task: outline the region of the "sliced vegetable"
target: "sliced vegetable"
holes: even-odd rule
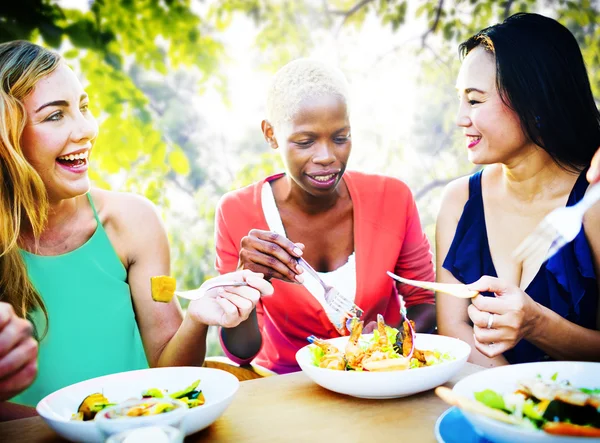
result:
[[[586,437],[600,437],[600,429],[595,427],[587,426],[576,425],[571,423],[557,422],[547,422],[541,427],[545,432],[556,435],[564,435]]]
[[[99,393],[94,393],[84,398],[78,409],[78,413],[82,413],[82,420],[84,421],[93,420],[97,412],[98,412],[107,407],[112,405],[109,401],[103,394]]]
[[[503,398],[500,394],[488,389],[486,390],[474,393],[475,399],[487,406],[495,409],[506,410],[506,406]]]
[[[196,380],[196,381],[191,384],[191,385],[184,389],[171,394],[170,395],[171,398],[179,399],[180,398],[185,397],[190,393],[196,389],[200,382],[200,380]]]
[[[157,388],[152,388],[142,392],[142,397],[147,398],[164,398],[164,394],[163,391]]]
[[[528,417],[534,420],[539,421],[543,421],[543,415],[547,407],[550,402],[546,400],[537,403],[531,399],[525,401],[523,408],[523,414]]]

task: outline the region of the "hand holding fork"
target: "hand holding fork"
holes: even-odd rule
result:
[[[306,260],[301,257],[298,259],[298,263],[303,267],[320,283],[324,290],[324,296],[326,303],[336,311],[343,314],[349,318],[357,317],[361,317],[364,311],[360,308],[352,301],[340,294],[338,290],[324,282],[319,275]]]
[[[273,232],[253,229],[241,240],[240,263],[244,269],[249,269],[255,272],[263,273],[266,278],[276,278],[284,281],[303,284],[305,279],[302,274],[306,271],[310,274],[320,283],[324,290],[324,297],[327,304],[337,313],[347,316],[361,316],[363,311],[351,301],[342,296],[336,289],[326,284],[317,273],[302,257],[304,245],[300,243],[294,243],[284,236]]]
[[[549,213],[536,228],[533,232],[526,237],[513,253],[513,257],[520,263],[529,257],[541,254],[545,254],[545,261],[552,256],[566,244],[575,239],[582,227],[583,216],[587,210],[596,204],[600,199],[600,182],[590,186],[584,197],[576,204],[572,206],[558,208]],[[549,241],[551,243],[550,247],[546,252],[545,248]]]

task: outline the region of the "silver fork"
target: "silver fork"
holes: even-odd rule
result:
[[[600,200],[600,183],[590,187],[583,199],[573,206],[558,208],[554,210],[545,217],[531,234],[529,234],[513,252],[513,257],[518,261],[524,261],[526,258],[545,253],[545,261],[554,255],[561,247],[570,242],[577,236],[581,229],[583,217],[587,210]],[[551,241],[551,247],[545,252],[544,248]]]
[[[361,317],[364,311],[351,301],[341,295],[338,290],[333,287],[326,284],[308,262],[301,257],[297,259],[298,263],[302,266],[320,283],[324,290],[324,298],[328,305],[338,312],[344,314],[349,317]]]

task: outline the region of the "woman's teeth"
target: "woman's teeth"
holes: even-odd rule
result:
[[[313,179],[320,182],[326,182],[330,180],[335,177],[336,174],[328,174],[330,175],[318,176],[312,176]]]
[[[87,159],[88,157],[88,151],[76,154],[72,154],[58,157],[58,160],[66,161],[70,161]]]

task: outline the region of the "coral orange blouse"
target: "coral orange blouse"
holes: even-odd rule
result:
[[[396,285],[385,272],[389,270],[410,279],[434,281],[434,270],[429,242],[422,231],[417,209],[410,190],[402,181],[390,177],[347,171],[343,177],[353,202],[354,234],[357,279],[355,303],[364,310],[363,319],[365,324],[376,319],[378,313],[383,314],[387,324],[398,324],[400,320],[400,302]],[[339,333],[329,320],[322,306],[304,286],[273,279],[274,295],[261,298],[256,307],[259,327],[262,335],[262,347],[256,356],[242,360],[233,355],[222,346],[229,358],[242,365],[253,361],[278,373],[299,371],[294,354],[307,343],[306,338],[311,335],[323,338],[340,337]],[[279,174],[227,194],[220,201],[217,208],[215,234],[217,256],[216,267],[221,274],[237,270],[241,240],[252,229],[269,230],[261,205],[261,189],[265,181],[272,181],[284,175]],[[423,303],[434,304],[433,292],[402,285],[401,292],[407,307]]]

